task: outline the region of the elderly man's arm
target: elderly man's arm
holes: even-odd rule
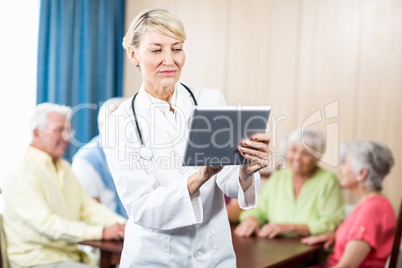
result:
[[[73,221],[67,217],[63,217],[55,212],[53,206],[48,201],[42,190],[40,185],[32,174],[17,174],[5,183],[3,190],[4,198],[7,205],[8,215],[12,215],[11,219],[15,218],[22,221],[28,227],[40,234],[37,238],[37,243],[46,242],[45,237],[54,240],[62,240],[70,242],[77,242],[83,240],[102,239],[106,224],[85,224],[78,219]],[[81,198],[79,192],[77,198]],[[96,200],[91,200],[96,204]]]

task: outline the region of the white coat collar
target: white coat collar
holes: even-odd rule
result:
[[[155,105],[147,95],[147,93],[144,88],[144,85],[142,85],[139,91],[134,103],[136,114],[143,117],[148,118],[148,123],[149,121],[156,132],[156,129],[163,130],[167,132],[172,136],[177,137],[177,135],[181,135],[184,130],[186,124],[185,123],[190,115],[192,107],[194,104],[190,94],[179,82],[175,86],[174,98],[178,94],[176,103],[177,107],[176,110],[178,114],[179,119],[176,125],[171,124],[169,120],[167,120],[164,114]],[[159,100],[158,105],[164,103],[164,101]],[[166,101],[166,105],[168,105]]]
[[[135,101],[135,107],[136,111],[145,110],[150,110],[150,105],[152,104],[144,88],[144,85],[142,84]],[[177,102],[180,103],[179,100],[182,100],[188,98],[192,99],[190,94],[184,87],[184,86],[179,83],[175,84],[175,89],[174,96],[171,98],[176,97],[175,94],[178,94],[177,98]],[[162,99],[161,102],[163,102]]]

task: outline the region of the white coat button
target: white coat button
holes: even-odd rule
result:
[[[198,254],[200,253],[196,252],[193,254],[194,258],[196,258],[200,255]]]

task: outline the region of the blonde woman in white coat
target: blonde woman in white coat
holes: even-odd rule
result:
[[[120,267],[236,267],[236,262],[224,200],[224,195],[238,199],[243,210],[253,208],[256,204],[259,182],[258,170],[267,166],[270,160],[269,139],[268,135],[263,133],[254,135],[250,140],[243,141],[239,148],[243,156],[252,161],[250,165],[221,167],[182,167],[183,153],[186,142],[185,135],[186,124],[196,101],[198,105],[219,106],[225,105],[224,99],[219,91],[210,89],[188,86],[178,83],[185,60],[183,46],[185,35],[182,22],[165,10],[151,9],[142,12],[135,18],[123,40],[123,44],[132,63],[139,67],[144,81],[137,95],[124,102],[115,113],[108,117],[102,132],[104,148],[117,190],[129,216],[126,228],[124,245]],[[145,157],[140,154],[140,150],[146,148]]]

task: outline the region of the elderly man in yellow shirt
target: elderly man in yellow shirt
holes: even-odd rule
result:
[[[3,189],[5,203],[4,218],[4,229],[7,240],[7,251],[11,267],[60,268],[93,267],[82,263],[82,255],[77,247],[77,241],[88,240],[113,239],[119,237],[124,237],[125,219],[94,200],[83,189],[73,173],[68,162],[62,159],[69,142],[71,131],[70,119],[68,115],[70,107],[48,103],[38,104],[31,120],[32,141],[18,169],[4,184]]]

